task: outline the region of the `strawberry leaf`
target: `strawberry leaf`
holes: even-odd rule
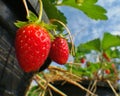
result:
[[[76,3],[81,5],[84,1],[85,0],[75,0]]]
[[[53,3],[49,0],[44,0],[42,1],[44,6],[43,6],[46,13],[49,19],[55,19],[59,20],[65,24],[67,23],[66,17],[65,17],[63,13],[58,10],[54,4],[51,4]],[[58,27],[57,26],[58,30],[63,30],[63,26],[61,24],[57,23],[55,23]]]
[[[101,51],[101,42],[99,38],[97,39],[95,39],[87,42],[83,44],[78,45],[82,47],[80,48],[83,48],[87,50],[92,50]]]
[[[105,32],[104,35],[103,39],[102,40],[102,49],[105,50],[112,47],[119,46],[120,46],[120,36],[110,34],[110,33]]]
[[[96,4],[94,4],[98,1],[96,0],[85,0],[80,4],[82,5],[77,4],[74,0],[62,0],[64,1],[60,4],[63,5],[73,7],[84,12],[87,16],[93,19],[97,20],[101,19],[99,20],[107,20],[108,19],[106,15],[105,15],[107,11],[102,7]]]

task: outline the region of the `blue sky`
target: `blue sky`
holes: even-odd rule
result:
[[[115,34],[120,34],[120,18],[119,20],[120,16],[120,0],[98,0],[97,4],[98,4],[105,8],[107,11],[108,20],[107,21],[103,21],[99,20],[98,21],[91,19],[85,15],[82,11],[79,11],[73,8],[65,7],[59,7],[60,10],[64,13],[67,18],[68,24],[69,29],[70,29],[74,39],[75,45],[79,45],[79,44],[95,38],[103,36],[104,31],[105,32],[109,32]]]

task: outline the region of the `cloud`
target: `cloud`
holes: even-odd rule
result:
[[[120,6],[110,6],[112,7],[108,9],[108,11],[107,15],[109,18],[113,18],[118,17],[120,16],[120,14],[117,13],[120,13]]]
[[[106,8],[107,8],[113,5],[116,1],[119,2],[118,0],[98,0],[97,4],[98,4],[105,7]]]
[[[120,35],[120,31],[113,31],[112,34],[116,35]]]

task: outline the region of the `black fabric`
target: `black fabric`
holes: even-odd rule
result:
[[[14,45],[15,34],[17,29],[14,24],[15,21],[18,20],[26,20],[26,13],[22,0],[0,0],[0,96],[24,96],[25,91],[27,87],[28,87],[31,80],[31,78],[33,75],[33,73],[24,73],[19,66],[19,65],[15,56],[15,52]],[[28,5],[30,9],[31,10],[35,12],[35,11],[30,4],[29,2]],[[46,67],[43,66],[40,70],[44,70]],[[49,62],[46,60],[47,63],[51,62],[50,60]],[[35,1],[33,0],[32,0],[33,2]]]

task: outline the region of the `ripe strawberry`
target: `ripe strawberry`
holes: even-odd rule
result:
[[[49,55],[52,60],[59,64],[65,64],[67,62],[69,55],[69,49],[66,39],[65,39],[61,37],[56,37],[52,43],[51,45],[50,54]]]
[[[24,26],[20,28],[19,28],[16,35],[15,44],[16,55],[19,63],[21,67],[25,72],[29,72],[36,71],[42,66],[46,59],[48,55],[50,48],[51,44],[50,37],[48,33],[45,28],[38,26],[40,25],[34,24],[29,24]]]
[[[104,52],[103,55],[103,56],[109,63],[111,61],[107,54]]]
[[[85,63],[86,59],[85,58],[81,58],[80,61],[81,63]]]
[[[115,64],[113,62],[111,65],[112,68],[115,68]]]
[[[116,73],[117,75],[117,70],[115,64],[113,62],[111,66],[115,74]]]
[[[110,74],[110,70],[108,69],[106,69],[105,72],[106,74]]]

